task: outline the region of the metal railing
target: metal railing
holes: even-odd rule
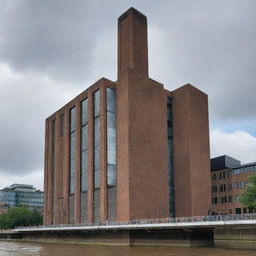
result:
[[[224,222],[243,220],[256,220],[256,213],[251,213],[253,214],[248,214],[226,215],[220,215],[202,216],[182,217],[174,218],[170,218],[148,219],[137,219],[125,221],[109,221],[107,220],[103,222],[93,223],[70,224],[60,224],[44,226],[22,227],[16,228],[19,229],[32,229],[30,228],[37,229],[53,228],[68,227],[90,227],[95,226],[93,227],[108,226],[120,226],[133,225],[158,224],[179,223],[202,222],[215,222],[226,221]]]

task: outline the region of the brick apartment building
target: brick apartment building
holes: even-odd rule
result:
[[[256,162],[241,165],[240,161],[225,155],[211,159],[211,180],[212,188],[211,186],[212,194],[212,211],[219,214],[234,214],[249,213],[249,210],[242,205],[239,200],[239,195],[246,190],[245,189],[248,182],[248,177],[251,175],[256,173]]]
[[[147,18],[135,9],[131,8],[118,19],[118,74],[115,82],[102,78],[56,112],[46,120],[45,152],[45,190],[44,225],[63,223],[88,223],[110,220],[122,220],[184,216],[206,215],[211,206],[209,146],[208,102],[207,95],[189,84],[183,86],[173,91],[166,90],[162,84],[149,78],[148,71]]]

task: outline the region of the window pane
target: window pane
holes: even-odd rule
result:
[[[99,114],[100,116],[100,92],[98,89],[94,94],[94,117],[98,116]]]
[[[115,115],[116,109],[116,95],[115,90],[111,89],[112,88],[107,88],[107,164],[108,162],[107,169],[107,184],[110,185],[116,185],[116,113]]]
[[[88,125],[86,125],[82,127],[81,136],[81,188],[82,192],[84,192],[88,190]]]
[[[81,106],[81,119],[82,125],[85,125],[88,121],[88,100],[86,99],[82,101]]]
[[[107,111],[116,112],[116,93],[114,89],[108,88],[107,89]]]
[[[87,150],[86,150],[82,152],[81,161],[81,188],[82,192],[84,192],[88,190],[88,154]]]
[[[73,132],[72,134],[71,132],[70,139],[70,194],[73,194],[75,189],[74,187],[75,181],[75,132]]]
[[[108,179],[108,185],[115,185],[116,183],[116,164],[108,164],[107,169],[108,167],[107,171]]]
[[[174,181],[173,162],[173,141],[172,136],[173,138],[172,119],[172,99],[171,97],[167,97],[167,130],[168,130],[167,134],[168,160],[167,165],[168,163],[168,169],[169,197],[169,213],[171,217],[175,217],[175,209],[174,190]]]
[[[81,136],[82,136],[81,145],[81,149],[82,151],[88,149],[88,126],[86,125],[82,127]]]
[[[107,149],[108,163],[115,164],[116,164],[116,127],[115,114],[110,112],[107,112]]]
[[[100,148],[100,119],[98,116],[94,121],[94,188],[99,188],[100,184]]]
[[[70,111],[70,132],[76,131],[75,130],[76,117],[75,113],[76,109],[74,106]]]

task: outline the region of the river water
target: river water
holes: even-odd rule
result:
[[[172,247],[156,246],[94,246],[54,243],[37,243],[0,241],[0,256],[70,256],[139,256],[249,256],[256,255],[256,250],[246,250],[211,248]]]

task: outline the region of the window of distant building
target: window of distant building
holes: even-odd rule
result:
[[[232,196],[229,196],[228,198],[228,202],[232,202]]]
[[[240,189],[243,189],[245,186],[245,182],[244,181],[240,181],[239,184]]]
[[[241,214],[241,208],[236,208],[235,210],[236,214]]]
[[[236,195],[235,198],[235,202],[239,202],[240,200],[239,199],[239,195]]]
[[[239,183],[237,182],[234,183],[234,188],[237,189],[239,189]]]
[[[212,176],[212,180],[214,180],[215,182],[216,178],[216,174],[213,174]]]

